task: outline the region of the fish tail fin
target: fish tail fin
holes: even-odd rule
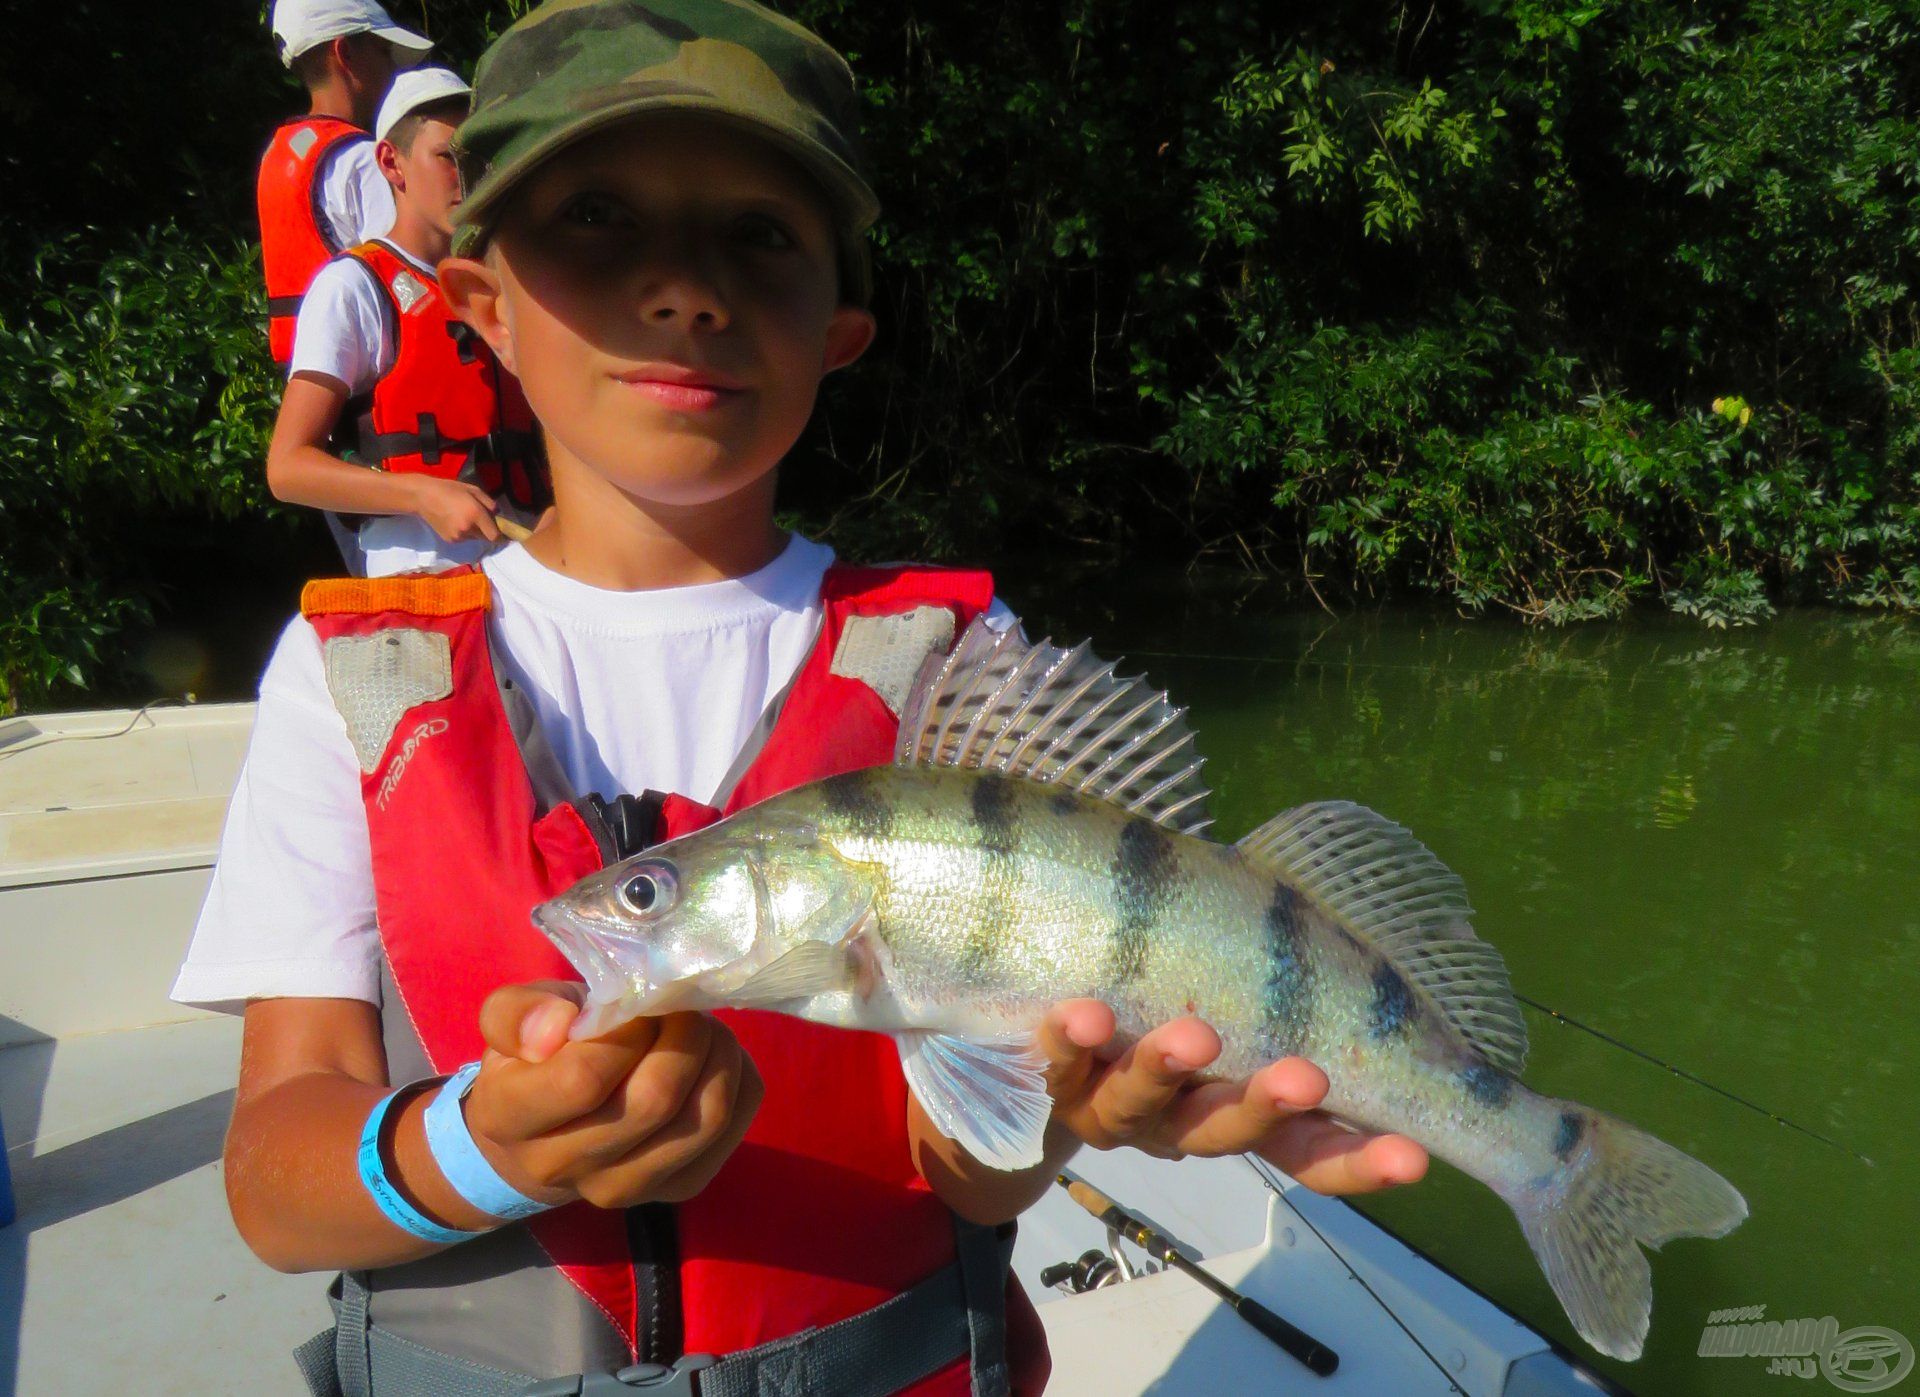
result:
[[[1563,1102],[1553,1170],[1511,1199],[1524,1233],[1553,1290],[1581,1336],[1603,1354],[1626,1360],[1639,1358],[1649,1325],[1652,1299],[1649,1263],[1641,1250],[1683,1236],[1720,1237],[1735,1228],[1749,1213],[1742,1195],[1714,1170],[1644,1131],[1601,1113]]]

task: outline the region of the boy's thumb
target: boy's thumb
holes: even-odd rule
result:
[[[563,1046],[584,997],[585,987],[577,982],[550,981],[506,986],[493,992],[482,1005],[479,1024],[486,1046],[498,1054],[530,1062],[542,1062]]]

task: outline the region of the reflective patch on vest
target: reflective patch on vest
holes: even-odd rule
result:
[[[444,633],[410,628],[391,628],[368,635],[343,635],[326,640],[323,649],[327,688],[343,719],[363,773],[374,773],[402,717],[418,704],[448,697],[452,692],[450,641]]]
[[[951,610],[943,606],[921,606],[909,612],[869,617],[853,616],[846,620],[829,669],[833,675],[858,679],[874,690],[895,715],[899,716],[921,668],[930,654],[951,648],[956,625]]]
[[[413,272],[402,270],[393,277],[390,286],[401,313],[405,314],[429,295],[429,288]]]
[[[311,128],[306,128],[294,134],[289,140],[289,148],[296,159],[304,159],[318,140],[318,133]]]

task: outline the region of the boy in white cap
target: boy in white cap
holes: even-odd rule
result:
[[[467,84],[448,69],[433,67],[401,72],[378,112],[373,156],[396,211],[387,236],[357,244],[329,261],[313,279],[300,309],[288,383],[267,458],[268,485],[280,500],[363,518],[355,541],[367,576],[438,569],[474,561],[500,537],[495,515],[502,506],[532,511],[542,495],[530,412],[516,382],[478,338],[447,312],[434,267],[447,254],[462,183],[450,148],[471,96]]]
[[[431,49],[431,41],[398,25],[374,0],[275,0],[271,27],[281,61],[301,79],[309,94],[309,111],[280,125],[262,158],[257,187],[272,353],[277,364],[289,362],[299,301],[318,269],[337,252],[385,232],[393,220],[393,201],[374,161],[369,127],[397,72],[419,63]]]

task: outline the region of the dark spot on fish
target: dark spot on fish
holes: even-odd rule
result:
[[[1048,808],[1054,814],[1060,816],[1069,816],[1079,812],[1082,799],[1073,791],[1064,787],[1056,789],[1049,799]]]
[[[960,952],[957,969],[964,978],[981,975],[1005,941],[1007,913],[1017,892],[1018,868],[1013,856],[1017,842],[1017,804],[1014,780],[994,771],[977,774],[969,789],[969,806],[977,837],[985,858],[981,890],[982,913],[972,922]]]
[[[1296,1053],[1304,1046],[1311,1017],[1312,973],[1307,959],[1300,895],[1286,882],[1277,882],[1263,918],[1269,966],[1261,997],[1265,1015],[1264,1034],[1267,1055],[1275,1058]]]
[[[1133,983],[1144,974],[1153,926],[1172,891],[1179,860],[1170,837],[1163,828],[1145,819],[1132,819],[1122,829],[1110,869],[1118,918],[1113,930],[1106,971],[1107,985],[1115,987]]]
[[[1477,1064],[1462,1071],[1461,1080],[1474,1100],[1482,1106],[1491,1110],[1505,1109],[1510,1099],[1514,1083],[1509,1075],[1489,1065]]]
[[[857,835],[869,839],[882,839],[890,834],[894,816],[893,808],[880,791],[872,770],[859,770],[831,777],[820,784],[821,793],[830,812],[847,821]]]
[[[986,772],[978,775],[972,784],[969,794],[970,808],[983,845],[992,854],[1010,853],[1014,845],[1015,797],[1012,780],[996,772]]]
[[[1383,961],[1375,971],[1372,979],[1373,996],[1369,1012],[1369,1029],[1374,1040],[1384,1040],[1406,1030],[1416,1012],[1416,1001],[1404,978],[1391,964]]]
[[[1584,1134],[1585,1122],[1577,1112],[1563,1112],[1559,1119],[1555,1140],[1552,1148],[1554,1155],[1564,1163],[1568,1160]]]

